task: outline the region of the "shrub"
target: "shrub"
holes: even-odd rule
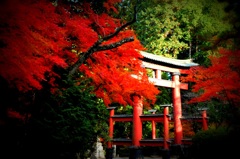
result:
[[[211,158],[211,159],[216,158],[229,158],[234,156],[235,150],[234,152],[235,147],[233,146],[236,144],[232,144],[236,139],[238,140],[235,135],[232,135],[234,131],[231,131],[225,127],[219,127],[221,128],[213,129],[213,128],[206,131],[201,131],[196,134],[192,139],[193,143],[192,148],[192,156],[194,159],[198,159],[202,158],[206,159]]]

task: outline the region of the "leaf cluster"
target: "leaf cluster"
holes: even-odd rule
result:
[[[197,61],[199,55],[201,56],[202,52],[206,52],[204,60],[209,53],[208,51],[224,43],[219,43],[226,40],[223,35],[231,34],[236,31],[232,22],[233,19],[236,19],[234,13],[226,12],[224,11],[227,6],[227,2],[220,2],[216,0],[210,2],[205,0],[196,1],[190,0],[184,1],[170,0],[158,0],[154,1],[141,1],[138,5],[138,14],[137,23],[134,24],[134,29],[142,44],[152,53],[169,57],[180,58],[190,58],[194,57]]]
[[[237,106],[239,101],[239,85],[237,81],[239,81],[239,63],[237,60],[239,57],[239,51],[226,50],[222,49],[221,48],[218,55],[210,57],[211,62],[211,66],[207,67],[200,66],[198,67],[194,67],[190,69],[190,73],[185,80],[189,81],[194,82],[193,91],[196,92],[200,92],[200,96],[192,99],[191,101],[194,102],[206,101],[212,99],[212,98],[216,98],[223,101],[228,103],[233,106]]]
[[[54,153],[67,157],[73,156],[77,153],[80,153],[81,156],[90,155],[86,152],[95,150],[93,145],[96,143],[98,137],[102,137],[107,139],[108,129],[108,112],[105,106],[102,101],[95,96],[92,91],[94,89],[91,87],[86,87],[86,84],[90,82],[82,80],[80,81],[67,81],[66,85],[69,87],[57,90],[54,95],[51,95],[50,101],[45,101],[45,104],[41,106],[45,108],[38,116],[34,116],[31,118],[31,122],[37,130],[33,130],[32,134],[34,138],[35,138],[42,133],[46,135],[40,142],[45,142],[45,146],[47,144],[58,147],[59,151]]]
[[[140,60],[141,56],[136,49],[140,50],[144,49],[132,30],[126,27],[135,22],[135,17],[130,22],[123,22],[119,19],[114,18],[103,12],[97,14],[92,8],[91,3],[79,2],[78,6],[82,11],[75,13],[71,12],[71,8],[67,5],[60,3],[55,6],[47,1],[36,1],[28,0],[22,3],[18,0],[14,0],[14,5],[9,2],[5,2],[1,7],[1,22],[2,20],[0,40],[2,44],[0,50],[2,54],[0,58],[0,67],[6,69],[0,69],[0,75],[9,82],[12,87],[16,87],[21,91],[39,90],[43,88],[42,82],[46,81],[54,87],[58,86],[56,80],[62,74],[55,71],[54,67],[65,69],[69,74],[69,79],[80,69],[88,77],[93,79],[92,84],[98,97],[103,99],[106,105],[116,102],[124,104],[131,104],[131,94],[135,93],[145,97],[146,104],[155,102],[155,96],[158,92],[156,88],[152,84],[148,82],[145,71],[141,66]],[[104,4],[107,9],[113,9],[114,5],[116,1],[107,1]],[[132,78],[131,75],[139,76],[139,79]]]

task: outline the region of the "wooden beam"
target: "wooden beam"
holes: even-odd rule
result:
[[[140,116],[142,122],[148,121],[163,122],[164,120],[164,114],[144,114]],[[171,116],[167,115],[168,118],[171,118],[169,117]]]
[[[133,118],[133,116],[132,115],[128,115],[125,114],[121,115],[115,115],[111,117],[114,122],[117,122],[115,121],[120,122],[132,122]]]
[[[149,81],[154,83],[154,85],[159,86],[171,88],[175,88],[175,83],[173,81],[165,80],[158,79],[152,78],[149,77]],[[187,90],[188,90],[188,84],[186,83],[180,83],[180,89]]]
[[[179,72],[181,74],[188,74],[188,70],[189,70],[188,68],[184,69],[180,69],[174,68],[169,67],[155,64],[143,61],[142,60],[142,65],[143,67],[152,69],[157,70],[168,72],[172,72],[171,73],[175,72]]]
[[[143,61],[142,62],[143,67],[148,68],[159,70],[163,71],[172,72],[180,72],[180,69],[174,68],[172,68],[168,67],[155,64]]]

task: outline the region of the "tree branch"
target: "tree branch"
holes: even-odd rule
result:
[[[101,39],[104,41],[108,40],[114,37],[115,36],[122,30],[126,27],[134,23],[135,21],[136,23],[136,16],[137,14],[136,9],[136,5],[134,8],[134,12],[133,16],[134,16],[132,20],[128,22],[116,29],[116,31],[114,33],[104,37]]]
[[[82,64],[94,53],[98,51],[109,50],[120,46],[124,44],[125,43],[133,41],[134,39],[133,37],[125,38],[117,42],[107,45],[105,45],[101,46],[101,45],[103,42],[108,40],[118,35],[119,32],[128,26],[136,22],[136,5],[134,8],[134,12],[133,16],[134,16],[132,20],[124,24],[115,30],[115,32],[104,37],[95,42],[94,45],[89,48],[87,52],[82,53],[77,62],[74,63],[70,69],[69,74],[68,73],[69,77],[68,78],[70,79],[81,65]]]
[[[72,67],[72,68],[69,72],[69,78],[73,77],[72,76],[77,70],[83,62],[87,59],[94,53],[98,51],[110,50],[111,49],[116,48],[124,44],[125,43],[129,42],[134,41],[134,38],[132,37],[128,37],[130,38],[125,38],[117,42],[111,44],[99,46],[91,47],[88,51],[83,53],[83,54],[78,60]]]
[[[116,48],[124,44],[125,43],[129,42],[134,41],[134,38],[132,37],[128,37],[130,38],[125,38],[117,42],[107,45],[99,46],[97,50],[98,51],[102,51],[111,49]]]

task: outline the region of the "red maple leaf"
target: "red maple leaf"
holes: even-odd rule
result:
[[[59,75],[53,69],[54,66],[60,67],[66,69],[76,63],[83,52],[87,52],[99,39],[115,32],[122,24],[121,20],[113,18],[106,13],[96,14],[91,8],[89,3],[82,3],[82,12],[78,14],[71,13],[66,6],[61,4],[54,6],[48,1],[42,1],[26,0],[24,1],[16,0],[1,2],[0,9],[0,18],[1,22],[0,31],[0,50],[1,54],[0,59],[0,74],[11,86],[16,87],[21,91],[28,91],[34,89],[42,89],[41,81],[46,81],[53,86],[57,86],[54,79]],[[96,52],[81,65],[81,70],[88,77],[93,79],[93,83],[97,96],[104,99],[106,106],[112,102],[118,102],[125,105],[132,103],[131,95],[136,94],[145,97],[146,101],[155,102],[155,96],[158,92],[154,85],[148,81],[145,70],[141,66],[139,59],[141,56],[135,49],[141,50],[144,49],[136,37],[133,31],[129,29],[124,29],[113,37],[107,40],[102,42],[101,46],[108,45],[130,36],[135,38],[133,42],[126,43],[117,48]],[[109,9],[116,11],[113,4],[119,1],[106,1],[105,6]],[[139,79],[133,78],[135,74]]]
[[[239,103],[240,99],[240,82],[239,84],[240,76],[240,65],[239,61],[240,57],[240,50],[234,51],[221,49],[218,55],[209,57],[211,61],[211,66],[207,67],[200,66],[191,68],[188,76],[182,80],[193,82],[195,83],[192,89],[193,92],[197,92],[201,91],[200,96],[194,98],[189,102],[197,102],[206,101],[215,98],[225,102],[230,102],[235,104]]]

